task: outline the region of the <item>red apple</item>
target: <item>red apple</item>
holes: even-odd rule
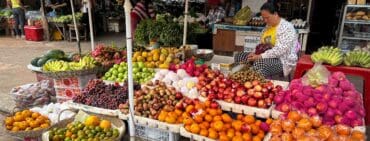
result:
[[[189,105],[192,105],[193,103],[194,102],[190,99],[185,99],[184,102]]]
[[[177,98],[175,99],[179,99],[178,100],[183,98],[183,95],[179,92],[177,92],[175,96]]]
[[[245,133],[246,133],[250,132],[251,128],[248,124],[244,123],[241,127],[241,131]]]
[[[247,93],[249,96],[253,96],[255,92],[254,89],[248,89]]]
[[[218,87],[217,86],[213,86],[212,90],[215,92],[218,92]]]
[[[216,98],[216,95],[214,94],[209,94],[207,98],[210,100],[212,100]]]
[[[233,98],[234,97],[237,95],[234,93],[229,93],[228,95]]]
[[[266,88],[262,88],[261,92],[264,93],[262,94],[268,93],[268,89]]]
[[[233,101],[233,98],[229,96],[225,96],[227,97],[224,97],[224,101],[230,103],[234,102]]]
[[[216,84],[217,84],[215,80],[214,80],[209,84],[212,86],[216,86]]]
[[[234,98],[234,102],[237,104],[239,104],[243,101],[241,101],[241,97],[237,96]]]
[[[255,98],[249,98],[248,100],[248,104],[249,106],[253,106],[253,107],[257,105],[257,102]]]
[[[247,104],[248,102],[249,97],[247,95],[243,95],[241,98],[241,102],[244,104]]]
[[[224,93],[223,92],[226,90],[223,88],[218,88],[218,92]]]
[[[252,88],[253,86],[251,82],[248,81],[244,83],[244,87],[248,89]]]
[[[221,88],[226,88],[226,84],[222,82],[220,82],[218,86]]]
[[[267,98],[266,97],[265,102],[268,108],[269,107],[272,105],[272,98]]]
[[[264,100],[263,99],[259,99],[261,100],[258,100],[258,104],[257,104],[259,108],[266,108],[266,104]]]
[[[219,104],[217,102],[213,101],[213,103],[212,101],[210,107],[215,109],[219,107]]]
[[[244,89],[240,88],[239,87],[236,93],[237,94],[235,95],[240,97],[246,94]]]
[[[262,89],[261,85],[256,85],[255,84],[254,89],[256,92],[261,92],[262,90]]]
[[[176,108],[182,110],[184,110],[184,105],[182,101],[181,101],[177,103],[175,107]]]
[[[254,98],[259,99],[263,98],[263,96],[261,92],[255,92],[253,96]]]
[[[212,90],[208,90],[208,94],[216,94],[216,92]]]
[[[217,93],[217,99],[223,99],[223,97],[224,95],[219,93],[218,95]]]
[[[234,93],[238,90],[236,88],[230,88],[230,92]]]
[[[232,84],[232,88],[236,88],[235,89],[239,87],[241,85],[237,82],[233,82]]]
[[[252,81],[252,85],[255,86],[260,84],[261,83],[257,80],[253,80],[255,81]]]

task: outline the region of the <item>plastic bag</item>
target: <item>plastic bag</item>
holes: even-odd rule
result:
[[[39,105],[43,105],[47,104],[51,102],[52,96],[54,96],[53,92],[54,88],[50,85],[49,80],[44,80],[39,82],[31,84],[28,84],[13,88],[10,93],[12,95],[13,99],[16,103],[16,107],[23,109],[23,108],[27,108]]]
[[[305,86],[309,85],[313,87],[315,87],[319,86],[323,84],[327,84],[328,83],[328,79],[330,75],[330,72],[320,63],[315,63],[314,67],[307,72],[302,78],[302,82]]]

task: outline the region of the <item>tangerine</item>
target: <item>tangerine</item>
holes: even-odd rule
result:
[[[297,128],[299,127],[295,128],[292,130],[292,136],[297,139],[298,138],[304,135],[305,133],[305,131],[301,128]]]
[[[244,122],[248,124],[252,124],[256,121],[255,120],[254,116],[250,115],[246,115],[243,119]]]
[[[258,136],[254,136],[252,139],[252,141],[262,141],[262,139]]]
[[[208,109],[208,113],[212,116],[216,116],[217,114],[217,110],[215,109]]]
[[[242,114],[238,114],[237,116],[237,120],[242,120],[244,116]]]
[[[166,115],[172,117],[174,117],[176,119],[178,117],[176,113],[174,112],[170,112]]]
[[[7,117],[5,120],[5,124],[8,125],[12,125],[14,121],[13,117]]]
[[[189,118],[184,118],[183,123],[186,125],[190,125],[194,122],[192,118],[188,117]]]
[[[10,130],[14,132],[20,131],[19,127],[14,127]]]
[[[241,136],[234,136],[232,139],[232,141],[244,141],[243,137]]]
[[[191,130],[191,125],[185,125],[184,128],[188,131],[190,132]]]
[[[235,134],[235,136],[242,136],[242,135],[241,131],[236,131]]]
[[[26,118],[24,116],[20,114],[21,115],[15,115],[14,117],[14,121],[19,122],[24,120]]]
[[[161,112],[158,116],[158,120],[164,122],[167,115],[165,113]]]
[[[221,115],[222,113],[222,109],[218,109],[216,110],[218,115]]]
[[[240,131],[242,126],[243,122],[238,120],[236,120],[232,122],[232,126],[236,131]]]
[[[184,111],[182,111],[179,109],[175,109],[175,111],[174,112],[178,115],[176,116],[181,116],[183,112]]]
[[[230,140],[228,136],[224,135],[220,135],[219,137],[219,141],[229,141]]]
[[[41,117],[41,114],[36,112],[35,112],[33,113],[32,114],[32,118],[35,119],[39,117],[40,115]]]
[[[191,117],[189,113],[185,112],[183,114],[182,112],[182,117],[185,118],[190,118]]]
[[[194,109],[194,106],[192,105],[188,105],[185,109],[186,112],[189,113]]]
[[[251,141],[252,139],[252,135],[249,133],[244,133],[242,136],[243,140],[246,141]]]
[[[350,130],[351,130],[348,126],[341,124],[337,124],[335,128],[338,135],[343,135],[348,136],[350,134]]]
[[[208,137],[208,130],[206,129],[201,129],[201,130],[199,134],[203,136]]]
[[[283,133],[281,136],[282,141],[293,141],[293,136],[289,133]]]
[[[204,106],[207,108],[209,108],[211,104],[211,101],[208,100],[204,102]]]
[[[222,117],[221,115],[223,122],[227,123],[231,123],[232,121],[232,119],[228,114],[224,113],[223,115],[222,113]]]
[[[260,130],[259,126],[252,124],[251,126],[250,124],[251,130],[251,132],[256,135],[257,134],[258,134]]]
[[[183,123],[183,120],[184,118],[180,116],[179,118],[178,116],[176,123]]]
[[[255,125],[260,126],[262,122],[261,120],[256,120],[255,123]]]
[[[96,116],[89,116],[85,121],[85,125],[90,126],[94,125],[92,126],[98,126],[100,122],[100,119]]]
[[[107,120],[101,120],[100,125],[99,123],[99,127],[101,127],[103,129],[110,129],[111,127],[111,122]]]
[[[217,131],[209,129],[211,130],[207,131],[209,132],[208,137],[212,139],[218,139],[218,135]]]
[[[356,130],[353,130],[352,134],[351,135],[351,139],[355,141],[364,141],[365,140],[365,136],[364,133],[361,132]]]
[[[206,116],[205,114],[205,118],[204,116],[205,121],[210,122],[214,119],[213,118],[212,116],[207,114]]]
[[[233,129],[228,129],[227,132],[227,138],[228,136],[231,140],[235,135],[235,130]]]
[[[270,125],[273,123],[273,119],[269,118],[267,118],[266,121],[267,124]]]
[[[288,119],[292,120],[293,122],[297,122],[301,120],[302,117],[301,116],[297,111],[290,111],[288,114]]]
[[[172,124],[176,123],[176,118],[172,116],[168,116],[165,118],[165,122]]]
[[[298,121],[300,122],[298,122],[297,127],[299,127],[305,130],[305,131],[309,131],[312,127],[312,124],[309,119],[305,118],[302,119]]]
[[[222,131],[223,129],[224,123],[221,121],[215,121],[214,123],[214,127],[216,131]]]
[[[216,116],[214,116],[213,119],[214,123],[216,121],[222,121],[222,117],[218,115]]]
[[[229,129],[233,127],[232,126],[231,123],[225,123],[224,126],[225,129]]]
[[[201,123],[200,126],[201,129],[208,129],[210,125],[209,124],[209,123],[205,121]]]
[[[32,112],[29,110],[24,110],[23,112],[22,110],[22,115],[25,117],[31,117],[32,116]]]
[[[203,118],[201,116],[197,115],[194,117],[194,121],[197,123],[202,123],[203,122]]]
[[[265,132],[261,130],[260,130],[258,134],[256,135],[263,139],[265,136]]]
[[[198,134],[200,132],[200,128],[198,124],[194,123],[190,126],[190,132],[195,133],[193,134]]]

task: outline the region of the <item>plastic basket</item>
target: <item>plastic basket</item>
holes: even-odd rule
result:
[[[150,141],[169,141],[172,136],[173,140],[172,138],[173,141],[178,141],[180,137],[180,135],[179,134],[175,134],[161,130],[154,128],[152,128],[136,124],[135,127],[135,135],[136,137]],[[172,134],[173,136],[169,135]]]
[[[30,26],[25,26],[24,28],[25,36],[26,40],[33,41],[42,41],[43,39],[43,29],[42,27]]]

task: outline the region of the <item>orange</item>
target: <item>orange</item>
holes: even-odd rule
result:
[[[12,125],[14,121],[13,117],[7,117],[5,120],[5,124],[8,125]]]
[[[262,139],[258,136],[254,136],[252,139],[252,141],[262,141]]]
[[[32,114],[32,118],[35,119],[39,117],[40,115],[41,117],[41,114],[36,112],[35,112],[33,113]]]
[[[165,113],[161,112],[158,116],[158,120],[163,122],[163,120],[164,122],[167,115]]]
[[[183,120],[184,118],[180,116],[179,118],[178,116],[176,123],[183,123]]]
[[[260,121],[262,120],[256,120],[255,123],[255,125],[260,126],[262,122]]]
[[[40,126],[40,124],[36,121],[32,121],[29,123],[30,127],[35,128]]]
[[[243,123],[241,122],[243,121],[236,120],[232,122],[232,126],[236,131],[240,131]]]
[[[196,103],[195,105],[195,109],[200,110],[200,109],[204,109],[204,105],[200,103]]]
[[[244,116],[242,114],[238,114],[237,116],[237,120],[242,120]]]
[[[252,124],[251,126],[250,124],[251,130],[251,132],[256,135],[257,134],[258,134],[260,130],[259,126]]]
[[[65,136],[67,137],[71,137],[72,136],[72,132],[68,130],[67,129]]]
[[[338,135],[343,135],[348,136],[350,134],[350,130],[351,130],[348,126],[340,124],[337,124],[335,128]]]
[[[243,119],[244,122],[248,124],[252,124],[256,121],[255,120],[254,116],[250,115],[246,115]]]
[[[198,124],[194,123],[193,123],[190,128],[190,132],[195,133],[193,134],[198,134],[200,132],[200,128]]]
[[[185,125],[184,128],[188,131],[190,132],[191,130],[191,125]]]
[[[85,125],[90,126],[95,125],[93,126],[98,126],[100,122],[100,119],[96,116],[89,116],[85,121]]]
[[[266,123],[269,125],[271,125],[273,121],[273,119],[269,118],[267,118]]]
[[[199,123],[203,122],[203,118],[201,116],[197,115],[194,117],[194,121],[198,123]]]
[[[220,138],[220,136],[226,136],[227,135],[226,132],[222,131],[219,131],[218,133]]]
[[[170,112],[166,115],[172,117],[174,117],[176,119],[178,117],[176,113],[174,112]]]
[[[208,129],[210,125],[209,124],[209,123],[205,121],[201,123],[200,126],[201,129]]]
[[[201,130],[199,134],[203,136],[208,137],[208,130],[206,129],[201,129]]]
[[[189,113],[185,112],[183,114],[182,112],[182,117],[185,118],[191,117]]]
[[[297,111],[292,111],[288,113],[288,119],[293,120],[291,121],[298,122],[300,120],[301,120],[302,117],[301,116]]]
[[[20,115],[16,115],[15,117],[14,115],[14,121],[15,121],[19,122],[24,120],[25,119],[24,116]]]
[[[176,108],[174,112],[178,115],[176,116],[181,116],[183,112],[181,110],[177,109]]]
[[[218,133],[214,130],[210,129],[209,132],[208,137],[212,139],[218,139]]]
[[[227,123],[231,123],[232,121],[232,119],[228,114],[224,113],[223,115],[222,113],[222,117],[221,115],[223,122]]]
[[[235,134],[235,136],[242,136],[242,133],[240,131],[236,131]]]
[[[294,128],[292,131],[292,135],[294,138],[298,138],[304,135],[305,133],[305,131],[303,129],[299,128]],[[320,131],[320,128],[319,129]]]
[[[204,106],[207,108],[209,108],[211,104],[211,101],[208,100],[204,102]]]
[[[22,112],[17,112],[16,111],[15,116],[18,115],[22,115]]]
[[[225,123],[224,126],[225,129],[229,129],[233,127],[232,126],[231,123]]]
[[[10,130],[14,132],[20,131],[21,130],[17,127],[14,127]]]
[[[194,109],[194,106],[192,105],[188,105],[185,110],[188,114],[189,113]]]
[[[22,115],[25,117],[31,117],[32,116],[32,112],[29,110],[24,110],[23,112],[22,110]]]
[[[21,122],[18,127],[19,127],[20,130],[25,130],[27,127],[26,122]]]
[[[232,141],[244,141],[243,137],[241,136],[234,136],[232,139]]]
[[[216,131],[222,131],[223,129],[223,125],[225,124],[221,121],[215,121],[214,123],[214,127]]]
[[[176,118],[172,116],[168,116],[165,118],[165,122],[172,124],[176,123]]]
[[[111,127],[111,122],[107,120],[101,120],[101,121],[99,125],[101,128],[106,129],[110,129]]]
[[[213,119],[214,118],[210,115],[205,115],[204,119],[206,120],[204,121],[211,122]]]
[[[28,127],[24,130],[27,131],[31,131],[33,129],[30,127]]]
[[[185,118],[183,121],[184,124],[186,125],[190,125],[194,122],[192,118]]]
[[[216,116],[217,114],[217,110],[215,109],[208,109],[208,113],[212,116]]]
[[[264,131],[260,130],[258,134],[256,135],[259,136],[262,140],[265,136],[265,135]]]
[[[6,125],[6,129],[9,130],[10,130],[14,127],[10,125]]]
[[[351,135],[351,139],[353,140],[357,140],[362,141],[360,140],[365,140],[365,136],[364,133],[361,132],[357,130],[353,130],[352,134]]]
[[[222,114],[222,109],[217,109],[217,114],[220,115]]]
[[[48,128],[50,125],[46,123],[44,123],[39,126],[42,128]]]
[[[235,130],[233,129],[228,129],[227,132],[227,138],[228,136],[231,140],[235,135]]]
[[[252,139],[252,135],[249,133],[244,133],[242,136],[243,140],[246,141],[251,141]]]
[[[312,125],[312,124],[309,119],[305,118],[302,119],[298,121],[300,122],[297,123],[297,127],[299,127],[305,130],[305,131],[309,131],[311,129]]]
[[[218,116],[214,116],[213,119],[214,123],[216,121],[222,121],[222,117],[217,115]]]
[[[230,140],[228,136],[224,135],[220,135],[219,137],[219,141],[229,141]]]

